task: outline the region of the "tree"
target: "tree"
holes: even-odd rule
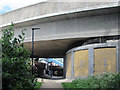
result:
[[[3,36],[2,34],[2,71],[3,69],[2,74],[2,79],[3,83],[2,81],[3,87],[2,85],[3,90],[28,90],[26,89],[30,90],[32,87],[32,79],[33,79],[32,75],[30,71],[31,66],[29,62],[27,61],[30,60],[30,54],[29,52],[25,47],[23,43],[24,39],[25,39],[24,34],[25,36],[24,30],[20,33],[22,34],[17,36],[19,37],[14,37],[14,28],[13,30],[14,25],[12,23],[7,29],[3,29],[2,32]]]

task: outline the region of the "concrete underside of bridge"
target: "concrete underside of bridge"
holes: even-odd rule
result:
[[[66,53],[70,48],[71,47],[74,45],[71,45],[77,42],[79,42],[80,45],[82,43],[80,42],[86,39],[78,39],[74,38],[76,39],[69,39],[57,40],[43,41],[35,41],[34,44],[34,57],[49,58],[54,58],[52,57],[57,58],[64,58],[66,54]],[[28,47],[28,50],[32,51],[31,48],[32,50],[31,46],[32,48],[32,43],[30,42],[26,42],[24,43],[26,47],[27,49]]]
[[[0,16],[0,24],[0,28],[6,28],[9,24],[10,26],[10,22],[13,22],[15,25],[14,30],[15,28],[15,37],[17,37],[23,29],[26,29],[25,34],[25,39],[24,43],[27,49],[28,48],[31,52],[32,46],[32,28],[36,27],[40,27],[40,30],[35,30],[34,39],[35,37],[34,44],[34,57],[48,58],[53,57],[60,57],[65,58],[66,56],[67,51],[77,46],[81,46],[79,47],[81,48],[82,43],[91,38],[114,36],[120,35],[120,31],[119,27],[120,21],[119,15],[120,17],[119,3],[115,0],[115,2],[97,2],[99,0],[95,0],[97,1],[94,3],[82,2],[76,2],[72,3],[68,2],[60,3],[62,2],[48,2],[40,3],[26,7],[1,15]],[[72,69],[67,68],[67,72],[69,77],[73,77],[74,75],[74,63],[80,63],[78,62],[73,62],[75,61],[77,57],[76,56],[74,60],[73,51],[72,52],[71,50],[72,56],[68,55],[69,59],[69,60],[66,65]],[[118,50],[119,52],[119,49],[113,49],[109,48],[113,51]],[[80,75],[78,72],[76,75],[78,78]],[[117,59],[117,64],[119,64],[120,60]],[[91,63],[90,66],[94,66],[94,63]],[[120,70],[120,66],[115,65],[115,67],[118,66],[119,70],[118,71]],[[79,53],[75,55],[80,57]],[[120,56],[120,55],[116,54],[115,54],[117,57]],[[0,37],[2,34],[0,30],[0,32]],[[119,45],[112,45],[117,47]],[[88,52],[89,51],[85,51],[85,53]],[[94,56],[92,51],[93,54],[90,57]],[[106,45],[104,46],[108,46],[110,45]],[[93,72],[89,72],[92,73],[93,75]],[[90,58],[89,63],[91,59]],[[66,71],[63,72],[66,73]],[[80,54],[82,53],[81,51]],[[83,55],[84,57],[84,52]]]

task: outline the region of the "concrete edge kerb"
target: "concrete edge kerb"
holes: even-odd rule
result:
[[[80,50],[89,50],[87,49],[91,47],[96,48],[106,47],[117,46],[118,45],[118,41],[114,41],[114,42],[103,43],[93,44],[83,46],[79,46],[69,50],[68,51],[66,54],[72,52],[73,51],[74,52]]]

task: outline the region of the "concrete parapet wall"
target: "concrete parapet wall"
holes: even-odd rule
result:
[[[0,25],[5,25],[6,23],[6,25],[12,22],[17,22],[27,20],[31,20],[37,18],[37,17],[40,18],[40,16],[45,17],[54,16],[66,13],[68,13],[68,14],[72,12],[78,12],[86,10],[92,10],[94,8],[99,9],[97,8],[113,7],[115,5],[117,5],[118,1],[119,0],[115,0],[112,2],[100,2],[97,0],[93,2],[88,2],[81,0],[80,1],[82,2],[67,2],[68,0],[65,2],[61,2],[58,0],[53,1],[51,0],[49,2],[49,0],[46,2],[44,2],[32,5],[25,7],[9,12],[2,15],[0,15]]]

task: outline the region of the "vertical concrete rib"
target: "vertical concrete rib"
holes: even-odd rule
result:
[[[88,49],[89,53],[89,59],[88,63],[89,61],[88,66],[88,72],[89,70],[88,75],[90,76],[94,74],[94,49],[95,48],[91,47]]]
[[[120,72],[120,41],[118,41],[118,43],[116,47],[117,52],[116,50],[117,53],[116,54],[117,59],[115,60],[117,60],[116,63],[117,64],[116,67],[116,71],[119,72]]]
[[[74,76],[74,51],[72,51],[71,54],[71,78],[75,77]]]

